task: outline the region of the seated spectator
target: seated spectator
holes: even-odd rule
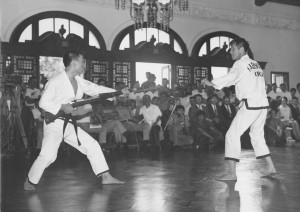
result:
[[[236,114],[236,110],[234,105],[230,103],[230,100],[228,96],[225,96],[223,99],[223,103],[221,107],[220,105],[220,110],[221,120],[223,128],[223,135],[225,135],[228,130],[230,126],[232,121]]]
[[[77,126],[81,128],[85,131],[89,133],[94,133],[98,134],[98,140],[99,144],[105,144],[106,142],[107,128],[103,128],[102,125],[102,119],[99,119],[99,116],[96,116],[94,112],[93,114],[93,109],[91,105],[84,105],[85,109],[83,110],[90,111],[80,117],[77,117]]]
[[[151,101],[151,104],[158,106],[160,105],[160,98],[156,96],[154,96]]]
[[[97,84],[103,86],[107,87],[107,80],[103,78],[99,78],[97,81]]]
[[[134,108],[135,110],[135,103],[133,100],[129,101],[125,101],[127,100],[123,97],[118,97],[118,102],[116,108],[116,109],[118,113],[119,119],[127,131],[131,131],[134,132],[139,131],[143,132],[143,141],[145,141],[149,140],[149,137],[150,129],[147,124],[142,122],[140,123],[141,120],[134,116],[133,111]]]
[[[194,123],[192,128],[191,129],[191,134],[193,137],[195,146],[200,149],[206,150],[214,146],[223,146],[224,142],[224,139],[222,133],[215,128],[211,121],[210,121],[206,119],[206,115],[203,110],[199,110],[195,115],[197,117],[197,121]]]
[[[296,93],[297,90],[295,88],[291,88],[290,91],[290,93],[292,98],[295,97]]]
[[[280,86],[281,92],[278,93],[278,95],[282,97],[286,97],[287,99],[288,104],[290,102],[292,98],[290,92],[286,90],[286,86],[283,82]]]
[[[174,112],[171,116],[168,123],[168,127],[169,135],[170,139],[174,146],[175,147],[180,146],[191,145],[193,142],[193,138],[190,136],[189,131],[189,121],[188,116],[184,114],[184,107],[181,105],[177,105]]]
[[[290,104],[289,105],[291,109],[292,118],[298,122],[298,125],[300,125],[300,112],[299,107],[298,98],[294,96],[292,99]]]
[[[99,140],[106,140],[107,132],[114,132],[115,137],[117,145],[118,144],[123,144],[127,143],[127,138],[128,136],[126,132],[127,131],[125,127],[123,125],[118,119],[119,118],[118,113],[115,108],[108,104],[98,104],[93,106],[93,111],[98,118],[98,119],[102,121],[101,126],[102,124],[102,133],[104,130],[104,133],[99,134],[103,137]]]
[[[218,99],[216,95],[214,95],[210,97],[209,102],[206,106],[207,110],[207,118],[211,120],[212,120],[213,123],[218,130],[222,131],[223,128],[221,120],[221,115],[220,106],[218,104]]]
[[[189,108],[191,107],[190,103],[190,99],[191,95],[190,96],[188,92],[184,92],[184,95],[183,96],[179,98],[180,103],[185,109],[185,114],[188,115]]]
[[[201,95],[203,99],[207,100],[208,98],[208,94],[206,88],[201,85],[202,84],[197,82],[197,86],[196,89],[192,90],[192,95],[194,96],[198,94],[199,94]]]
[[[152,145],[155,148],[159,146],[160,148],[161,132],[161,123],[160,119],[162,115],[162,114],[158,106],[151,104],[151,100],[149,95],[144,95],[143,98],[143,106],[137,108],[136,113],[139,115],[143,115],[144,121],[144,123],[146,123],[150,129],[149,138]]]
[[[205,105],[203,103],[203,99],[201,95],[199,94],[197,94],[193,97],[195,97],[195,103],[194,105],[193,98],[191,99],[192,101],[190,102],[191,106],[188,113],[189,119],[192,126],[193,124],[193,123],[198,121],[196,115],[196,113],[200,110],[204,111],[207,115],[207,109]]]
[[[166,110],[168,110],[170,105],[169,101],[169,97],[171,97],[165,92],[161,92],[159,99],[160,97],[159,106],[159,107],[162,113]]]
[[[277,90],[277,84],[275,83],[273,83],[272,86],[271,92],[270,90],[267,94],[267,96],[274,100],[276,100],[276,97],[279,96],[279,92]]]
[[[277,117],[278,111],[275,109],[271,109],[270,114],[270,118],[269,116],[266,120],[265,127],[265,135],[266,141],[268,145],[281,145],[285,144],[285,137],[284,130],[284,126],[280,119]]]
[[[298,123],[292,117],[291,110],[289,106],[287,104],[287,97],[282,97],[281,105],[279,107],[279,116],[285,127],[291,127],[293,130],[293,134],[295,138],[295,140],[299,141],[300,139],[300,131]]]

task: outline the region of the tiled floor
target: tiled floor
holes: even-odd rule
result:
[[[272,147],[271,152],[278,171],[277,179],[261,178],[265,163],[259,160],[255,160],[253,152],[249,150],[243,151],[241,162],[238,164],[237,171],[238,178],[237,182],[221,182],[213,179],[225,172],[226,168],[222,152],[211,151],[205,153],[191,150],[187,151],[165,152],[158,154],[143,153],[139,154],[134,150],[126,154],[118,152],[109,154],[107,158],[111,171],[114,176],[126,181],[126,185],[108,185],[102,186],[94,175],[86,158],[75,153],[68,156],[63,154],[59,155],[58,160],[46,170],[36,192],[23,192],[22,185],[30,164],[22,155],[15,157],[2,157],[2,212],[104,212],[108,211],[115,212],[204,212],[212,211],[241,212],[295,212],[300,211],[300,144],[298,143],[293,147]]]

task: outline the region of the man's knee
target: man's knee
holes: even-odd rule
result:
[[[46,153],[48,154],[41,153],[38,157],[38,159],[42,161],[43,164],[44,162],[47,166],[49,165],[55,161],[57,157],[57,153]]]

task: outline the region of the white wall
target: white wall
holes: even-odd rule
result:
[[[254,0],[202,0],[201,3],[196,0],[190,0],[190,8],[189,12],[182,14],[176,13],[170,27],[179,34],[184,41],[190,54],[194,45],[199,38],[208,33],[216,31],[229,31],[247,39],[249,41],[256,60],[269,62],[266,69],[266,81],[270,82],[270,71],[290,72],[290,86],[295,87],[296,83],[300,82],[300,62],[299,58],[300,54],[300,7],[290,6],[281,4],[267,3],[262,7],[258,7],[254,5]],[[118,11],[114,9],[114,1],[110,0],[1,0],[1,41],[8,42],[13,31],[18,24],[23,20],[35,14],[46,11],[64,11],[76,14],[86,19],[90,22],[99,30],[103,37],[109,51],[116,35],[124,28],[132,24],[130,18],[128,9],[124,11]],[[271,18],[275,20],[267,21]]]

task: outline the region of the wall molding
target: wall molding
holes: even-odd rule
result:
[[[202,5],[196,2],[190,1],[189,4],[189,11],[181,12],[175,7],[174,14],[185,17],[190,17],[200,19],[204,19],[220,21],[230,22],[249,25],[256,26],[271,28],[283,29],[287,30],[300,31],[300,19],[291,18],[287,17],[281,17],[266,15],[259,14],[241,10],[239,11],[233,10],[226,8],[218,8],[207,6]],[[59,0],[60,2],[63,1],[83,3],[96,4],[100,6],[105,6],[113,8],[115,7],[114,2],[116,1],[108,0]],[[127,0],[127,6],[126,10],[128,10],[129,2]],[[57,0],[51,0],[54,1],[59,1]]]

